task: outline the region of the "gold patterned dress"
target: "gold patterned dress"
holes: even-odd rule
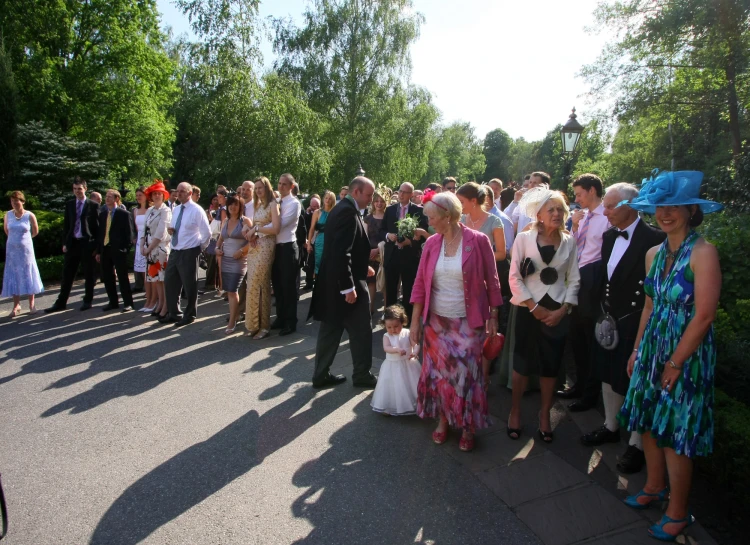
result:
[[[270,330],[271,294],[271,271],[274,258],[276,239],[275,235],[266,235],[259,238],[256,245],[250,248],[247,259],[247,281],[246,314],[245,322],[247,331],[255,332],[261,329]],[[254,210],[253,224],[263,226],[271,223],[271,202],[267,207],[259,206]]]

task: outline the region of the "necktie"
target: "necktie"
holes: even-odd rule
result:
[[[108,211],[104,242],[105,246],[109,245],[109,236],[111,224],[113,213]]]
[[[74,236],[77,238],[82,238],[81,225],[81,217],[83,205],[83,200],[77,200],[76,209],[76,220],[74,232]]]
[[[626,240],[630,239],[629,238],[629,235],[627,231],[619,231],[619,229],[616,233],[618,237],[622,237]]]
[[[577,245],[577,255],[579,262],[580,260],[585,247],[586,239],[586,235],[588,228],[588,223],[592,213],[588,212],[585,217],[579,228],[578,234]]]
[[[400,219],[404,219],[405,215],[405,214],[407,207],[401,206],[400,209]]]
[[[178,234],[181,222],[182,215],[184,211],[184,205],[181,205],[174,227],[174,232],[172,236],[172,247],[177,246],[178,242]]]

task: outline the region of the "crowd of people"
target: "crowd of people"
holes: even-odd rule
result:
[[[580,438],[589,447],[621,441],[621,429],[629,433],[627,449],[617,464],[623,474],[647,469],[645,488],[624,501],[637,510],[668,499],[666,515],[648,531],[653,538],[670,541],[694,521],[687,506],[694,457],[709,455],[713,444],[713,377],[716,354],[712,326],[718,303],[721,279],[717,250],[695,231],[705,215],[722,209],[720,204],[700,198],[701,172],[661,172],[637,187],[624,182],[605,187],[599,176],[585,173],[574,180],[575,211],[564,193],[550,189],[550,176],[541,171],[528,174],[519,190],[504,187],[500,180],[459,185],[451,176],[420,191],[407,181],[393,192],[360,175],[336,194],[310,195],[304,209],[292,174],[280,175],[276,190],[265,176],[244,183],[234,191],[219,187],[205,210],[197,203],[201,190],[184,181],[171,191],[160,181],[136,191],[137,205],[128,213],[117,190],[107,190],[103,203],[86,194],[87,182],[77,177],[73,184],[74,199],[66,203],[62,244],[65,260],[59,296],[47,313],[65,310],[76,273],[81,265],[85,278],[82,312],[91,308],[96,277],[102,278],[109,301],[102,310],[133,311],[133,292],[128,275],[128,251],[135,246],[136,289],[145,289],[145,305],[139,310],[181,328],[197,319],[198,267],[206,259],[207,280],[228,302],[227,334],[233,334],[244,313],[246,336],[262,340],[276,328],[281,336],[296,332],[301,270],[312,293],[310,316],[320,321],[312,382],[313,388],[333,387],[347,379],[329,372],[345,330],[349,336],[355,387],[374,388],[373,410],[390,415],[415,414],[438,421],[431,440],[442,445],[453,429],[460,431],[459,449],[473,451],[476,431],[491,425],[487,400],[491,371],[497,362],[499,381],[513,391],[506,432],[511,441],[521,439],[525,425],[520,402],[527,389],[541,390],[536,432],[543,443],[555,441],[550,414],[556,397],[571,400],[569,411],[589,411],[603,401],[604,424]],[[15,298],[11,318],[20,312],[20,297],[28,295],[31,313],[36,311],[33,297],[43,291],[31,240],[39,232],[35,216],[24,208],[24,194],[16,190],[4,221],[7,243],[2,296]],[[383,292],[384,360],[379,379],[372,374],[373,321],[378,291]],[[575,384],[565,387],[564,357],[568,343],[575,360]],[[649,225],[640,213],[655,217],[656,226]],[[506,336],[500,356],[498,334]],[[275,301],[275,320],[271,322],[272,297]]]

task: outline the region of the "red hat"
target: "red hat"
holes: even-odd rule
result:
[[[165,187],[162,181],[156,180],[155,179],[155,183],[147,188],[146,188],[144,192],[147,198],[149,198],[152,192],[161,192],[164,196],[165,201],[170,198],[170,193]]]

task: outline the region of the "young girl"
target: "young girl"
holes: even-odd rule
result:
[[[392,415],[408,415],[416,413],[417,391],[417,386],[421,372],[421,365],[417,359],[419,345],[412,345],[409,338],[409,330],[403,326],[408,323],[408,318],[403,307],[396,304],[385,309],[383,322],[387,332],[383,338],[383,347],[386,354],[386,358],[381,367],[376,388],[374,392],[371,404],[374,411]]]

